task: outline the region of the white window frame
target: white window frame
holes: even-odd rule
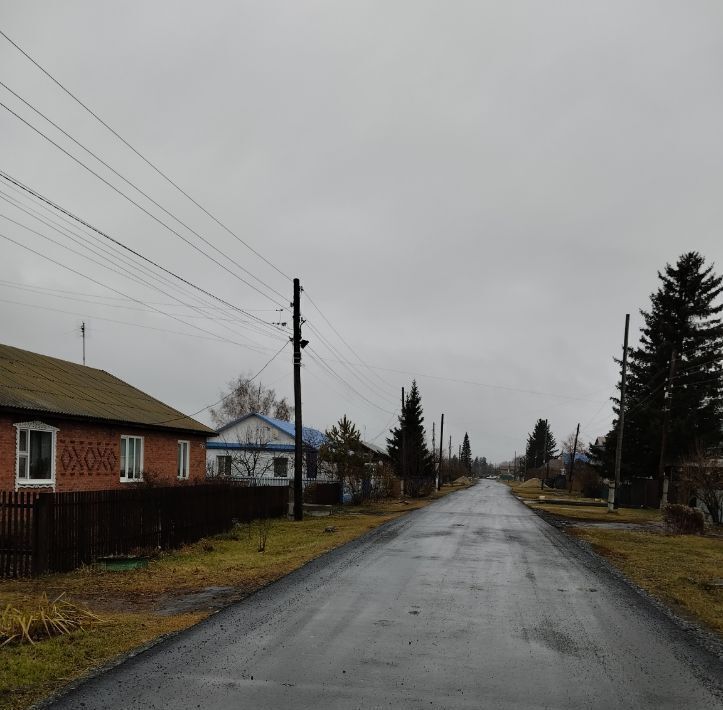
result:
[[[185,455],[183,463],[183,469],[177,471],[178,480],[188,480],[190,472],[190,441],[186,440],[178,440],[178,455],[181,456],[181,451],[185,449]],[[177,459],[177,465],[179,462]]]
[[[121,454],[119,457],[119,466],[125,458],[126,467],[125,472],[121,467],[120,474],[120,481],[123,483],[133,483],[143,481],[144,457],[144,437],[135,435],[121,435]],[[136,447],[140,441],[140,457],[139,470],[135,476],[130,477],[127,475],[128,471],[128,458],[127,451],[128,441],[132,439],[136,441]],[[122,455],[122,449],[125,444],[126,449],[126,453],[125,457]]]
[[[39,421],[34,421],[30,422],[25,422],[15,423],[16,433],[16,462],[15,471],[16,487],[50,487],[55,488],[56,472],[56,465],[57,433],[59,429]],[[51,474],[50,478],[44,479],[35,479],[29,478],[30,472],[30,431],[46,432],[51,434]],[[20,451],[20,437],[21,431],[26,431],[26,441],[27,451],[23,452]],[[28,477],[20,477],[20,464],[21,458],[25,459],[28,475]]]
[[[289,474],[289,461],[288,457],[284,456],[280,456],[278,457],[274,457],[272,461],[273,470],[273,474],[275,478],[288,478]],[[276,469],[276,465],[277,461],[284,461],[284,474],[277,473]]]

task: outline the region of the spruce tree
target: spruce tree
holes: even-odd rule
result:
[[[399,416],[399,424],[391,431],[391,435],[387,440],[387,448],[396,474],[402,478],[434,478],[435,474],[432,454],[427,447],[425,430],[423,424],[424,420],[420,393],[415,380]]]
[[[525,456],[528,468],[533,469],[543,466],[556,455],[557,445],[548,423],[547,420],[538,419],[532,432],[528,437]]]
[[[675,265],[666,264],[665,269],[658,274],[661,283],[657,291],[651,295],[651,308],[647,311],[641,310],[644,321],[639,347],[629,349],[625,423],[621,471],[623,477],[656,475],[659,463],[666,393],[670,404],[670,420],[664,465],[676,465],[699,453],[714,454],[721,446],[721,421],[723,417],[723,325],[719,316],[723,308],[718,299],[723,291],[723,277],[716,275],[698,252],[689,252],[680,256]],[[604,464],[607,471],[612,472],[618,431],[616,421],[605,442]],[[675,354],[675,369],[672,382],[668,382],[673,351]],[[615,414],[619,415],[619,399],[615,399]]]
[[[461,463],[463,467],[467,472],[471,472],[472,468],[472,461],[471,448],[468,434],[466,431],[463,441],[461,451]]]

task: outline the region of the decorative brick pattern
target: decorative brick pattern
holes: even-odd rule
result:
[[[203,481],[205,477],[205,437],[201,435],[146,429],[93,422],[86,423],[30,413],[13,417],[6,415],[0,416],[0,490],[15,490],[16,430],[13,423],[36,419],[58,428],[56,452],[56,472],[55,491],[103,490],[122,488],[137,484],[120,482],[120,443],[121,435],[143,436],[144,440],[144,471],[151,483],[161,485],[186,485]],[[179,481],[177,477],[178,440],[190,441],[190,468],[188,481]]]

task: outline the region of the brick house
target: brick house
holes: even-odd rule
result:
[[[206,438],[216,433],[211,429],[104,371],[0,344],[0,490],[34,489],[64,491],[117,489],[145,481],[165,485],[201,482],[205,479]]]

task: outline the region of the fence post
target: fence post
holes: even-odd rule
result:
[[[46,494],[40,493],[34,502],[33,507],[32,564],[32,576],[38,576],[48,571],[49,563],[49,545],[50,541],[49,528],[49,519],[51,511],[51,494]]]

